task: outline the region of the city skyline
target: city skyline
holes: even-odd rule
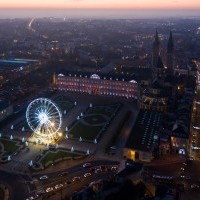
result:
[[[98,8],[46,8],[21,7],[17,8],[0,8],[0,168],[0,200],[6,199],[15,200],[59,200],[77,199],[96,200],[129,200],[136,199],[150,200],[163,199],[194,200],[199,199],[200,179],[200,75],[200,9],[166,9],[157,8],[152,9]],[[77,5],[88,0],[76,0]]]

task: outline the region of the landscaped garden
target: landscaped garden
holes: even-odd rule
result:
[[[61,160],[65,158],[74,158],[79,157],[84,155],[79,153],[73,152],[62,150],[56,150],[58,151],[53,152],[55,151],[47,151],[40,161],[44,167],[48,162],[52,161],[53,162],[54,162],[58,160],[58,159],[62,159]]]
[[[22,148],[22,145],[20,141],[11,140],[9,139],[1,138],[0,141],[0,155],[3,157],[9,157],[7,156],[11,155],[20,149],[21,146]]]
[[[101,130],[102,130],[103,126],[102,125],[100,126],[92,126],[83,124],[80,122],[79,122],[69,131],[69,135],[70,135],[74,138],[79,138],[80,140],[80,137],[85,140],[93,141]]]
[[[120,104],[115,104],[113,105],[109,105],[95,106],[89,109],[87,113],[88,114],[98,114],[107,115],[109,117],[115,113],[118,109],[120,106]]]
[[[51,150],[46,150],[35,160],[33,165],[32,168],[34,170],[41,170],[46,168],[59,162],[67,160],[76,159],[80,159],[84,158],[88,155],[90,155],[86,153],[88,152],[82,152],[73,150],[63,149],[65,148],[61,148],[57,149]]]
[[[106,129],[110,122],[115,116],[117,112],[120,107],[120,104],[116,104],[112,105],[108,105],[96,106],[90,107],[84,115],[80,117],[67,133],[71,138],[75,138],[87,141],[94,141],[100,137],[101,133],[103,133]]]

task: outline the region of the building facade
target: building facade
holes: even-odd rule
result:
[[[61,91],[71,91],[75,92],[93,94],[97,95],[112,96],[130,98],[134,99],[138,99],[138,83],[134,80],[127,81],[123,79],[122,80],[110,78],[109,79],[104,77],[102,80],[99,75],[95,74],[94,74],[90,76],[84,75],[76,75],[68,74],[70,75],[57,74],[59,75],[55,75],[55,88]]]
[[[197,160],[199,161],[200,159],[200,74],[199,69],[196,74],[196,92],[194,100],[193,99],[192,114],[190,128],[190,134],[188,150],[189,148],[189,154],[192,159]]]

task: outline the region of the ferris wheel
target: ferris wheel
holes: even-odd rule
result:
[[[26,116],[27,122],[32,131],[37,134],[44,137],[52,138],[58,132],[61,127],[62,121],[62,115],[60,110],[56,104],[49,99],[45,98],[40,98],[33,100],[28,106],[28,107],[26,111]]]

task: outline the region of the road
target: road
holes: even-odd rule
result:
[[[82,164],[70,168],[59,172],[49,173],[48,175],[49,179],[45,180],[40,180],[40,177],[45,174],[37,174],[33,175],[29,174],[25,175],[21,175],[7,172],[3,170],[0,170],[0,184],[3,184],[9,188],[10,194],[10,200],[24,200],[31,196],[34,196],[39,193],[45,192],[46,188],[50,187],[54,187],[57,184],[65,182],[68,180],[72,180],[75,176],[77,176],[81,177],[81,181],[74,183],[70,184],[70,188],[71,194],[79,188],[84,187],[82,186],[87,185],[92,181],[97,180],[104,177],[105,178],[112,174],[116,172],[102,172],[99,174],[92,173],[94,174],[90,177],[86,178],[83,175],[88,172],[89,172],[89,169],[83,168]],[[92,162],[91,163],[93,167],[102,166],[106,166],[110,169],[113,165],[117,165],[120,163],[115,161],[101,160],[97,160]],[[67,170],[68,174],[68,175],[62,177],[58,175],[62,173],[62,172],[66,172]],[[42,197],[46,197],[45,193]],[[64,195],[65,191],[63,191]]]
[[[76,191],[81,191],[79,190],[83,189],[88,186],[88,182],[89,183],[100,180],[101,179],[107,179],[109,177],[113,177],[115,174],[115,172],[104,172],[97,174],[93,174],[89,177],[85,178],[85,177],[81,179],[82,180],[78,182],[67,187],[61,191],[61,190],[49,197],[48,196],[48,200],[57,200],[62,199],[69,200],[74,193],[76,193]]]
[[[185,191],[181,193],[181,200],[193,200],[200,199],[200,192],[199,188],[195,190],[191,189],[191,185],[194,184],[200,184],[200,175],[199,171],[200,167],[200,162],[198,161],[192,161],[186,165],[182,163],[186,163],[184,157],[182,157],[183,159],[174,156],[170,160],[170,156],[165,160],[161,160],[159,161],[145,166],[148,170],[148,171],[150,178],[153,174],[157,175],[166,176],[172,176],[176,179],[178,183],[182,183],[184,185]],[[181,178],[181,175],[185,176],[183,177],[185,178]]]
[[[65,170],[48,174],[48,179],[46,180],[40,180],[40,177],[47,174],[35,174],[31,176],[31,180],[29,176],[23,176],[24,180],[26,179],[26,183],[29,187],[29,192],[26,197],[35,196],[35,194],[41,194],[42,192],[42,197],[40,197],[40,199],[45,198],[50,195],[56,193],[55,190],[53,192],[49,193],[46,194],[46,189],[50,187],[56,187],[54,186],[61,183],[66,186],[65,187],[66,189],[70,187],[70,192],[71,195],[80,188],[87,185],[91,182],[95,180],[97,180],[101,178],[106,178],[110,176],[110,174],[112,174],[116,173],[116,171],[112,171],[110,170],[112,166],[118,166],[119,162],[115,161],[103,160],[97,160],[90,162],[92,166],[92,167],[97,168],[100,166],[106,166],[106,169],[107,167],[109,171],[103,171],[97,174],[86,168],[83,168],[83,163]],[[76,182],[71,181],[74,177],[81,177],[80,181]],[[88,172],[92,173],[91,177],[89,177],[85,178],[83,175]],[[67,176],[61,176],[59,175],[63,172],[68,172]],[[71,184],[69,185],[66,184],[66,181],[70,181],[72,182]],[[69,194],[68,189],[66,192],[63,188],[63,194],[67,192],[67,194]]]

